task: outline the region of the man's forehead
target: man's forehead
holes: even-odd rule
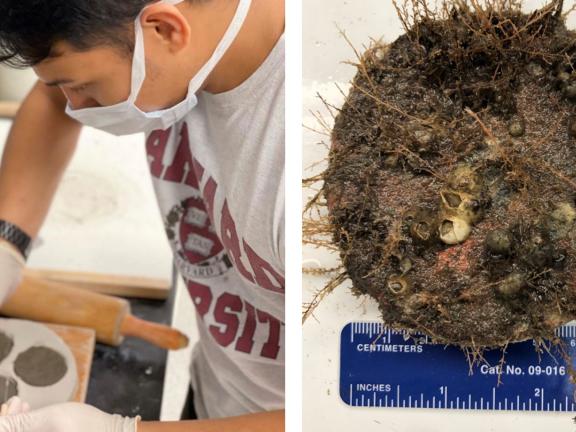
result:
[[[59,41],[54,43],[50,50],[49,55],[47,59],[52,59],[64,56],[77,51],[73,48],[71,44],[65,41]]]
[[[81,50],[65,42],[59,42],[53,46],[48,57],[41,61],[37,66],[47,66],[51,67],[65,63],[63,62],[70,63],[79,62],[80,65],[85,65],[88,63],[94,63],[101,65],[103,60],[110,61],[114,61],[111,55],[115,52],[113,48],[104,46]]]
[[[91,79],[95,76],[105,74],[110,67],[114,67],[121,63],[130,62],[130,58],[118,52],[114,47],[106,46],[101,46],[85,50],[80,50],[67,43],[60,43],[55,45],[51,55],[34,66],[34,69],[40,80],[50,85],[56,86]]]
[[[55,44],[50,53],[51,54],[33,67],[40,80],[51,86],[67,84],[74,81],[68,76],[77,69],[78,65],[84,64],[86,60],[78,61],[78,54],[82,53],[72,48],[70,44],[62,42]],[[87,52],[83,54],[89,54]]]

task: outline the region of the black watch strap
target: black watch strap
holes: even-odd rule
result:
[[[8,242],[18,249],[21,253],[25,260],[28,257],[32,241],[31,237],[15,225],[9,222],[0,219],[0,238]]]

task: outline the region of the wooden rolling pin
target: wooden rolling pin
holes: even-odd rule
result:
[[[172,350],[182,349],[188,345],[188,338],[180,332],[167,326],[138,319],[130,314],[130,304],[126,300],[108,296],[64,285],[43,281],[32,276],[25,275],[21,284],[0,310],[6,316],[50,323],[90,328],[95,329],[97,341],[117,347],[122,341],[124,336],[133,336],[147,341],[159,347]]]

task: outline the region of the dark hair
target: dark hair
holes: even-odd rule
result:
[[[119,46],[128,50],[133,51],[134,39],[130,24],[134,21],[144,6],[153,0],[0,0],[0,61],[14,67],[26,67],[35,65],[51,55],[54,44],[64,40],[79,50],[85,50],[101,45]]]

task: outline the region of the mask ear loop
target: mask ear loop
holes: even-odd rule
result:
[[[131,85],[131,92],[126,102],[133,103],[135,102],[142,88],[146,75],[145,53],[144,42],[144,35],[141,21],[145,8],[139,13],[139,14],[134,23],[135,29],[135,42],[132,62]]]
[[[172,108],[144,114],[149,117],[160,117],[163,115],[168,115],[172,117],[171,122],[176,122],[197,103],[196,94],[208,77],[236,39],[245,21],[251,6],[251,0],[240,0],[237,9],[233,18],[225,33],[210,58],[189,83],[187,95],[184,100]],[[132,92],[129,101],[135,106],[135,102],[145,79],[137,76],[137,71],[142,70],[144,71],[140,76],[145,77],[145,57],[144,53],[143,32],[139,17],[136,26],[137,31],[136,36],[136,43],[133,70],[133,79]],[[183,0],[160,0],[165,3],[174,4],[180,3]],[[142,55],[137,55],[136,49],[141,50]],[[142,64],[136,63],[140,60]]]
[[[214,52],[206,64],[203,66],[189,84],[188,94],[196,93],[202,86],[208,77],[236,39],[245,21],[251,6],[251,0],[240,0],[233,19]]]

